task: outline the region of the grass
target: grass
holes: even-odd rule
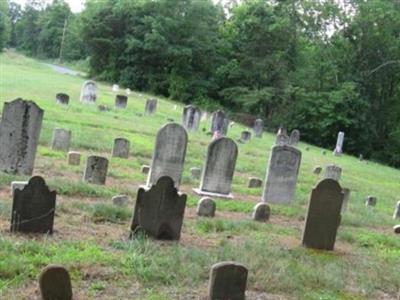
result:
[[[248,177],[264,178],[268,159],[275,138],[273,134],[265,133],[262,139],[253,139],[247,144],[239,144],[239,154],[233,184],[234,200],[216,199],[217,211],[215,218],[196,218],[195,211],[199,197],[191,191],[200,181],[191,179],[190,167],[202,167],[210,138],[201,130],[210,126],[209,121],[201,123],[199,132],[190,132],[181,190],[189,195],[180,242],[163,242],[140,238],[132,241],[128,239],[130,221],[138,186],[146,182],[146,175],[139,170],[143,164],[150,165],[157,130],[170,118],[181,121],[182,105],[172,100],[159,97],[157,113],[153,116],[142,116],[146,99],[155,95],[133,92],[129,97],[127,109],[99,112],[95,106],[79,104],[80,86],[86,79],[57,73],[42,63],[12,52],[0,54],[0,110],[4,102],[20,97],[34,100],[45,112],[34,173],[43,176],[51,188],[58,192],[54,236],[13,235],[8,231],[11,204],[10,181],[29,179],[0,173],[0,299],[30,299],[37,291],[37,277],[42,267],[50,263],[64,264],[72,274],[74,293],[78,299],[200,299],[206,295],[209,270],[212,264],[222,260],[236,260],[249,267],[248,299],[358,299],[398,299],[400,291],[400,239],[391,232],[395,222],[392,218],[393,210],[399,194],[400,171],[374,162],[360,161],[350,156],[334,157],[328,149],[323,156],[321,148],[300,143],[299,148],[302,152],[302,161],[294,203],[285,206],[271,205],[271,220],[267,223],[251,222],[250,215],[254,206],[260,199],[262,188],[247,188]],[[337,163],[343,170],[341,185],[351,189],[351,196],[347,212],[343,216],[337,239],[336,250],[332,252],[315,251],[302,248],[300,240],[310,191],[322,177],[311,173],[315,166],[324,166]],[[81,182],[86,157],[93,154],[107,156],[110,160],[106,186],[98,186]],[[50,144],[52,133],[56,126],[72,130],[72,149],[82,152],[81,166],[68,166],[66,153],[51,150]],[[110,158],[113,141],[117,137],[127,138],[132,145],[129,159]],[[113,107],[115,95],[111,90],[111,84],[100,82],[98,103]],[[111,196],[125,193],[130,199],[126,208],[112,206]],[[71,95],[69,107],[56,105],[55,96],[59,91]],[[367,209],[363,203],[368,195],[377,195],[378,201],[376,208]],[[227,135],[236,140],[244,127],[236,123]]]

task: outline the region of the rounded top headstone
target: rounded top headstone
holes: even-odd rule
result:
[[[49,265],[43,269],[39,277],[39,284],[42,297],[43,300],[72,300],[73,295],[70,277],[68,272],[63,266],[55,265]]]

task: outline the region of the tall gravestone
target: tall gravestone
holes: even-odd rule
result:
[[[80,100],[83,103],[95,103],[97,99],[97,86],[95,82],[91,81],[88,81],[84,82],[81,89]]]
[[[301,151],[291,146],[285,145],[275,145],[272,149],[271,155],[269,161],[263,194],[262,201],[270,203],[287,203],[291,202],[294,196],[296,187],[297,181],[301,160]]]
[[[13,232],[36,233],[47,233],[51,234],[53,232],[53,228],[56,200],[56,191],[50,191],[43,178],[39,176],[36,176],[31,178],[26,186],[22,190],[18,189],[14,190],[13,199],[11,221],[11,225],[10,230]]]
[[[116,95],[115,102],[115,107],[118,108],[125,109],[127,107],[128,97],[124,95]]]
[[[213,196],[227,198],[233,198],[231,191],[231,186],[237,158],[238,154],[238,149],[236,144],[232,139],[223,137],[209,143],[207,156],[199,188],[194,190],[197,194],[209,196]]]
[[[73,295],[71,281],[68,271],[62,266],[56,265],[49,265],[43,269],[39,277],[39,283],[41,295],[43,300],[73,300]]]
[[[195,131],[198,130],[199,124],[200,124],[201,116],[202,115],[200,109],[192,105],[184,106],[182,124],[187,130],[191,130]]]
[[[179,240],[180,237],[187,197],[185,194],[180,194],[174,186],[174,181],[169,176],[164,176],[159,178],[156,184],[149,189],[143,187],[139,188],[131,226],[131,236],[133,236],[137,233],[143,231],[147,234],[157,239],[168,240]]]
[[[150,115],[155,113],[157,108],[157,99],[147,99],[145,107],[145,113]]]
[[[342,170],[339,166],[335,165],[328,165],[327,167],[326,165],[325,171],[324,178],[329,178],[333,179],[337,181],[340,181],[341,176],[342,172]]]
[[[64,129],[60,128],[55,128],[53,132],[52,143],[52,150],[65,151],[65,152],[69,151],[70,144],[71,138],[71,131],[69,130]]]
[[[149,187],[157,182],[160,177],[165,176],[171,177],[175,184],[175,187],[179,189],[186,153],[188,138],[186,130],[180,125],[176,123],[168,123],[161,128],[157,133],[156,142],[153,154],[151,167],[148,176],[146,185]]]
[[[322,179],[312,191],[303,233],[302,242],[305,247],[324,250],[333,250],[336,238],[337,231],[340,223],[340,217],[343,198],[343,192],[338,182],[332,179]]]
[[[291,133],[289,139],[288,144],[295,147],[297,146],[300,140],[300,131],[296,129],[294,129]]]
[[[56,103],[64,105],[68,105],[69,103],[69,99],[70,99],[69,95],[63,93],[60,93],[56,94]]]
[[[127,158],[129,157],[130,147],[130,141],[124,138],[116,138],[114,141],[114,143],[112,153],[112,157]]]
[[[37,148],[43,119],[44,111],[32,101],[27,101],[20,99],[15,100],[4,104],[0,126],[0,170],[10,174],[27,175],[32,175]]]
[[[333,152],[334,155],[339,156],[343,153],[343,148],[344,136],[344,132],[339,132],[337,137],[337,141],[336,146]]]
[[[211,133],[213,134],[217,131],[222,135],[226,135],[227,133],[229,122],[224,112],[220,110],[218,110],[212,114],[211,129]]]
[[[263,133],[264,123],[262,119],[256,119],[254,123],[253,130],[255,137],[260,138],[261,138]]]
[[[105,184],[108,170],[108,162],[107,158],[102,157],[98,156],[89,156],[87,159],[86,168],[83,177],[83,181],[95,184],[103,185]]]

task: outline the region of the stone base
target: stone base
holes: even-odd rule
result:
[[[222,194],[210,192],[205,191],[201,190],[198,188],[194,188],[193,190],[196,194],[205,196],[221,198],[229,199],[233,199],[234,197],[232,193],[228,194]]]

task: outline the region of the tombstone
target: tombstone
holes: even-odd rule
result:
[[[184,107],[183,112],[182,124],[187,130],[196,131],[197,131],[199,126],[201,117],[201,113],[200,109],[192,105],[189,105]]]
[[[302,243],[305,247],[324,250],[333,250],[336,238],[337,230],[340,223],[340,214],[344,195],[338,182],[329,178],[321,180],[312,191],[305,223],[302,240]]]
[[[11,232],[38,233],[44,233],[53,234],[53,228],[56,200],[56,191],[50,191],[42,177],[38,176],[34,176],[29,180],[27,185],[21,190],[17,189],[14,191],[12,209],[11,222],[11,226],[10,228]]]
[[[400,219],[400,201],[398,201],[395,208],[393,216],[393,219]]]
[[[68,152],[68,164],[71,165],[80,165],[81,156],[80,152],[73,151],[69,151],[71,152]]]
[[[254,177],[250,177],[249,179],[248,188],[257,188],[262,186],[262,180],[260,178]]]
[[[69,151],[70,144],[71,138],[71,131],[69,130],[64,129],[60,128],[55,128],[53,132],[52,143],[52,148],[53,150],[64,151]]]
[[[298,129],[294,129],[291,133],[289,139],[288,144],[294,147],[296,147],[298,144],[300,140],[300,131]]]
[[[157,99],[147,99],[145,107],[145,114],[149,114],[150,115],[155,113],[157,108]]]
[[[400,234],[400,223],[399,225],[395,225],[393,228],[394,233],[396,234]]]
[[[11,194],[13,198],[14,196],[14,194],[16,189],[21,190],[23,190],[28,183],[27,181],[12,181],[11,184]]]
[[[344,134],[345,133],[340,131],[338,134],[336,146],[333,152],[333,153],[335,156],[339,156],[342,155],[343,151]]]
[[[293,199],[295,192],[297,181],[301,160],[301,151],[289,145],[275,145],[272,150],[268,165],[268,166],[262,199],[263,202],[274,203],[290,203]]]
[[[200,199],[197,206],[196,212],[198,216],[207,217],[214,217],[215,215],[216,208],[216,204],[214,200],[208,197],[204,197]]]
[[[313,171],[313,174],[318,175],[322,172],[322,167],[320,166],[316,166]]]
[[[200,186],[198,189],[194,189],[195,192],[200,195],[221,197],[226,198],[234,198],[230,191],[238,153],[238,149],[236,144],[232,139],[223,137],[211,142],[208,147],[207,156],[201,179]]]
[[[108,168],[108,162],[107,158],[98,156],[89,156],[87,159],[86,168],[83,176],[83,180],[86,182],[100,185],[104,185],[106,181],[107,174]]]
[[[267,203],[261,202],[255,205],[252,215],[252,219],[256,221],[265,222],[269,220],[270,216],[270,207]]]
[[[114,205],[119,206],[126,206],[128,202],[128,196],[124,195],[118,195],[113,197],[112,196],[112,201]]]
[[[130,146],[130,141],[124,138],[116,138],[114,141],[114,143],[112,151],[112,157],[127,158],[129,158]]]
[[[73,296],[72,287],[70,277],[68,272],[63,266],[55,265],[49,265],[44,268],[39,276],[39,284],[42,300],[72,300]]]
[[[104,105],[98,105],[98,107],[99,111],[103,112],[106,111],[110,111],[110,108],[108,106]]]
[[[243,143],[248,143],[251,139],[251,132],[247,131],[242,131],[241,134],[240,141]]]
[[[95,103],[97,99],[97,86],[95,82],[91,81],[88,81],[84,82],[81,89],[80,100],[83,103]]]
[[[341,210],[341,214],[345,213],[347,211],[348,203],[350,198],[351,190],[348,188],[344,188],[342,189],[343,195],[343,201]]]
[[[144,174],[148,174],[150,170],[150,166],[146,165],[142,165],[141,170],[142,173]]]
[[[155,184],[161,176],[170,176],[175,183],[175,187],[179,189],[185,159],[188,137],[186,130],[180,125],[176,123],[168,123],[161,128],[157,133],[156,142],[153,154],[151,166],[146,185],[149,187]]]
[[[289,142],[289,138],[287,134],[286,129],[282,127],[280,127],[278,131],[276,136],[276,140],[275,144],[278,145],[287,145]]]
[[[35,159],[42,123],[44,111],[33,102],[20,99],[15,100],[4,104],[0,126],[0,171],[12,174],[23,175],[31,175],[33,171]]]
[[[56,103],[64,105],[68,105],[69,103],[69,99],[70,99],[69,95],[63,93],[60,93],[56,94]]]
[[[261,138],[263,133],[264,123],[262,119],[256,119],[254,123],[253,130],[255,137],[260,138]]]
[[[115,84],[113,84],[112,89],[113,92],[118,92],[119,90],[119,85]]]
[[[247,282],[248,270],[244,265],[231,261],[221,262],[213,265],[210,272],[210,276],[208,290],[208,300],[244,300]]]
[[[364,159],[363,155],[361,154],[359,154],[359,161],[363,161]]]
[[[147,234],[157,239],[168,240],[179,240],[182,226],[187,196],[184,194],[180,194],[174,186],[173,179],[167,176],[158,177],[158,182],[149,189],[145,187],[139,188],[132,221],[131,230],[131,234],[132,238],[136,233],[143,231]]]
[[[217,131],[223,136],[227,134],[228,127],[229,121],[226,117],[225,113],[223,111],[219,110],[212,114],[211,128],[210,132],[213,134]]]
[[[191,177],[194,179],[200,179],[201,175],[201,169],[196,167],[191,167],[193,168],[190,168]]]
[[[365,205],[368,207],[375,207],[377,202],[377,198],[374,196],[368,196],[366,200]]]
[[[115,102],[115,107],[118,108],[125,109],[127,107],[128,97],[124,95],[116,95]]]
[[[339,166],[335,165],[327,165],[325,169],[325,173],[324,178],[329,178],[333,179],[337,181],[340,181],[342,170]]]
[[[125,91],[126,94],[129,95],[131,94],[131,91],[128,87]]]

